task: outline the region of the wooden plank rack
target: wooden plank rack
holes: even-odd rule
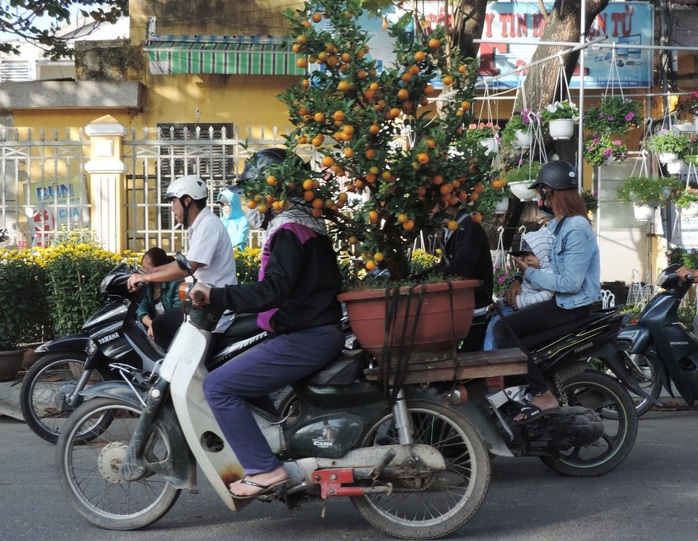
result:
[[[509,348],[490,351],[482,351],[458,353],[454,359],[451,354],[442,354],[437,357],[433,354],[421,355],[417,352],[413,352],[405,369],[404,383],[408,384],[471,379],[497,376],[522,375],[527,373],[527,356],[519,348]],[[368,380],[379,381],[383,379],[381,367],[377,366],[363,371]],[[397,360],[393,359],[390,374],[390,384],[394,381]]]

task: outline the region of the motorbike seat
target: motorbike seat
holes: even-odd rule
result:
[[[561,325],[557,325],[540,332],[523,337],[519,337],[524,346],[532,350],[538,349],[545,346],[554,339],[558,339],[568,334],[589,326],[602,319],[606,318],[610,312],[614,312],[618,310],[614,308],[592,312],[588,316]]]
[[[257,324],[257,313],[246,313],[244,314],[235,314],[235,317],[233,321],[228,327],[224,333],[220,334],[217,338],[217,343],[231,343],[251,336],[263,332]]]
[[[305,384],[318,386],[339,385],[347,385],[353,383],[360,375],[364,367],[366,351],[362,350],[344,350],[341,354],[318,371],[312,374],[303,380]]]

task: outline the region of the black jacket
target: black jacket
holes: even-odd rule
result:
[[[279,333],[296,331],[339,322],[341,318],[341,307],[336,298],[340,291],[341,277],[338,267],[336,254],[328,237],[314,233],[309,228],[295,224],[290,224],[275,231],[264,246],[260,282],[211,289],[211,302],[239,313],[259,313],[258,320],[260,327]]]
[[[442,257],[435,271],[448,276],[456,276],[462,278],[481,280],[484,287],[478,288],[475,292],[476,309],[488,306],[492,303],[493,279],[493,266],[489,242],[483,227],[478,223],[474,222],[468,211],[461,211],[456,218],[459,223],[458,229],[452,232],[445,230],[442,235],[442,239],[446,238],[445,245],[442,246]]]

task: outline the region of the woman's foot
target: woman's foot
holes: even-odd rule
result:
[[[531,407],[522,408],[528,411],[521,411],[514,419],[514,421],[519,422],[527,420],[534,416],[539,415],[547,410],[555,409],[559,407],[559,403],[557,399],[551,391],[547,391],[534,397],[531,402]]]
[[[287,481],[288,475],[284,467],[280,467],[271,472],[264,473],[248,476],[229,485],[229,490],[234,497],[241,498],[248,498],[255,497],[264,493],[269,490],[282,484]]]

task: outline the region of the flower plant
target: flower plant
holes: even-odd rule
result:
[[[516,139],[516,131],[520,130],[525,133],[527,133],[533,128],[533,124],[538,121],[537,115],[532,111],[528,109],[524,109],[517,113],[513,114],[512,116],[501,131],[501,137],[503,144],[511,145]]]
[[[618,200],[640,206],[646,205],[656,207],[665,205],[675,198],[682,188],[683,183],[673,178],[663,177],[653,177],[641,175],[639,176],[630,176],[617,187],[617,194]]]
[[[518,167],[510,169],[505,173],[506,179],[508,183],[526,181],[535,179],[543,164],[537,161],[526,161]]]
[[[548,105],[540,112],[540,117],[543,121],[548,122],[551,120],[568,119],[575,120],[575,121],[579,119],[579,111],[576,104],[568,100],[561,100]]]
[[[680,208],[686,208],[690,206],[693,202],[698,202],[698,189],[694,188],[690,186],[687,186],[681,191],[674,201],[676,206]]]
[[[583,155],[586,161],[595,166],[601,165],[607,162],[609,159],[619,163],[627,159],[628,155],[627,147],[618,138],[612,138],[607,135],[594,135],[587,138],[585,142]]]
[[[596,192],[592,192],[588,190],[584,190],[581,194],[586,208],[588,212],[594,213],[598,208],[598,195]]]
[[[676,113],[680,116],[686,116],[690,115],[694,116],[698,116],[698,90],[697,90],[687,95],[685,95],[680,98],[676,108]]]
[[[687,253],[687,250],[680,246],[674,246],[665,252],[669,265],[678,264],[684,265],[683,264],[684,255]]]
[[[269,207],[280,211],[292,201],[310,204],[316,217],[326,217],[338,242],[359,255],[365,270],[387,269],[394,280],[410,276],[408,250],[422,231],[438,231],[447,215],[439,209],[448,204],[474,204],[492,162],[481,143],[466,135],[475,121],[472,112],[478,66],[476,59],[461,57],[457,50],[446,55],[444,29],[437,29],[427,37],[413,39],[393,25],[388,31],[394,40],[396,64],[379,72],[376,61],[370,57],[369,34],[356,23],[361,10],[359,1],[310,0],[298,11],[287,11],[294,51],[301,56],[298,66],[311,66],[308,75],[278,97],[287,106],[293,127],[285,145],[293,153],[310,145],[320,157],[313,172],[291,156],[282,164],[274,165],[244,186],[249,206],[265,211]],[[451,99],[443,101],[439,112],[430,100],[433,79],[440,78]],[[494,135],[497,127],[484,125],[479,131]],[[402,137],[407,129],[409,137]]]
[[[630,129],[639,127],[643,121],[643,117],[641,113],[641,106],[639,102],[626,99],[620,96],[603,97],[599,105],[590,107],[585,110],[583,120],[585,129],[594,134],[612,134],[621,135],[627,133]]]
[[[692,147],[691,142],[691,137],[684,133],[678,133],[668,129],[662,129],[645,140],[645,147],[651,152],[656,154],[667,153],[674,153],[681,157],[689,152]]]
[[[480,122],[478,123],[471,123],[464,135],[464,138],[475,141],[481,141],[490,138],[495,138],[499,136],[499,127],[491,122]]]

